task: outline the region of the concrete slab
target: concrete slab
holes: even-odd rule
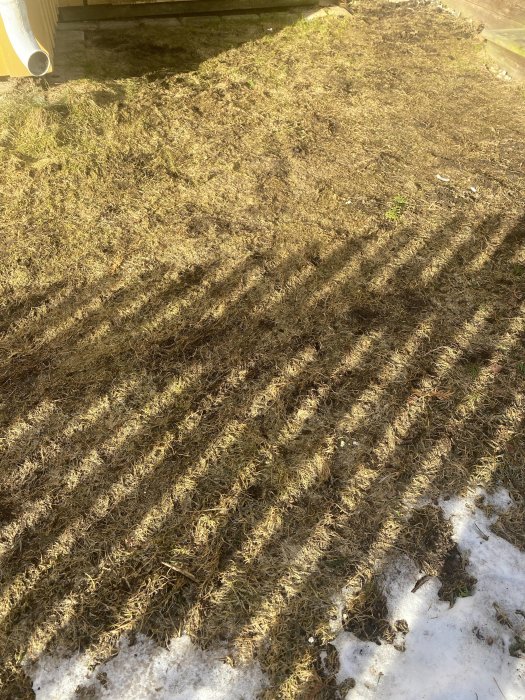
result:
[[[351,17],[350,12],[339,6],[334,5],[312,10],[307,11],[303,13],[303,16],[306,21],[311,21],[321,19],[328,17],[337,17],[343,19]]]

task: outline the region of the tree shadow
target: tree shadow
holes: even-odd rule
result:
[[[316,659],[334,596],[347,584],[368,581],[406,532],[407,519],[415,503],[447,489],[457,492],[481,480],[490,484],[506,465],[499,433],[516,392],[517,368],[523,342],[523,284],[508,285],[507,270],[525,238],[525,220],[510,223],[498,214],[471,226],[455,217],[420,244],[415,255],[404,255],[419,233],[394,226],[314,252],[307,243],[279,258],[270,251],[250,255],[237,265],[212,264],[176,272],[167,266],[139,276],[106,276],[84,290],[48,289],[47,313],[31,314],[39,293],[10,311],[12,321],[1,339],[0,383],[9,400],[3,447],[1,606],[6,687],[15,694],[26,684],[18,659],[55,643],[67,649],[89,648],[101,659],[109,654],[122,632],[144,632],[162,643],[184,628],[205,646],[227,640],[240,659],[258,657],[271,674],[275,692],[295,683],[303,696],[328,697],[333,690],[318,672]]]

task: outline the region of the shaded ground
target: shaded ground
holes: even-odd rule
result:
[[[257,658],[273,683],[267,697],[335,697],[334,683],[319,672],[318,653],[331,639],[332,597],[344,586],[358,595],[357,609],[376,611],[374,574],[391,551],[407,551],[432,573],[444,565],[439,553],[424,557],[412,527],[425,534],[425,525],[409,516],[421,499],[460,492],[470,485],[505,484],[519,505],[525,494],[524,392],[525,252],[523,91],[496,79],[484,66],[479,44],[466,25],[428,5],[361,2],[349,20],[330,19],[281,28],[213,55],[190,72],[164,71],[135,78],[81,80],[53,88],[21,82],[1,106],[1,406],[0,518],[3,697],[30,697],[29,682],[20,667],[45,648],[89,649],[106,659],[123,632],[143,632],[163,641],[184,630],[205,646],[227,639],[235,659]],[[191,42],[211,31],[205,26],[191,28]],[[519,507],[502,529],[523,518]]]
[[[231,49],[261,38],[300,19],[313,10],[304,9],[290,12],[232,15],[211,17],[195,16],[191,17],[100,22],[62,23],[58,25],[53,72],[49,77],[49,82],[54,85],[74,79],[86,78],[103,81],[145,76],[151,79],[196,70],[204,62]]]

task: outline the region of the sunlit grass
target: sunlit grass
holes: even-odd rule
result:
[[[383,550],[389,546],[389,542],[394,541],[404,524],[404,517],[427,490],[435,478],[437,466],[441,463],[444,445],[449,441],[447,437],[435,445],[427,462],[422,467],[415,480],[416,484],[406,490],[404,497],[399,499],[400,509],[395,515],[388,518],[378,535],[377,540]],[[419,418],[419,411],[408,405],[407,409],[393,420],[383,441],[379,441],[375,449],[382,463],[386,466],[391,456],[391,451],[397,448],[398,440],[403,438],[413,422]],[[479,321],[488,312],[484,309],[479,311],[476,315],[455,338],[465,346],[468,342],[468,333],[472,334],[479,331]],[[461,352],[461,345],[455,356],[445,363],[439,357],[435,363],[438,368],[436,383],[442,380],[445,374],[451,371]],[[361,506],[361,501],[356,499],[352,489],[350,489],[350,498],[344,498],[344,491],[341,495],[341,502],[344,508],[342,519],[351,516],[353,510]],[[369,471],[365,482],[361,481],[359,490],[370,491],[375,481],[384,475],[382,471]],[[319,549],[317,559],[321,557],[324,550],[330,541],[320,538],[320,533],[327,529],[322,528],[311,536],[311,546],[305,548],[305,552],[315,550],[313,542],[325,541],[325,546]],[[380,562],[385,552],[371,546],[367,566],[376,565]],[[262,607],[261,616],[267,618],[270,607],[274,616],[279,615],[279,606],[270,601]],[[277,589],[282,588],[286,589],[285,578],[276,584]],[[314,561],[310,566],[302,569],[306,576],[311,573]],[[291,498],[284,499],[286,504],[298,494],[291,494]],[[355,578],[363,577],[363,572],[359,570]],[[257,628],[257,618],[249,624]],[[261,529],[264,531],[269,529],[267,524]],[[265,628],[262,634],[267,634],[269,629]],[[274,532],[270,532],[270,537],[276,536]],[[351,424],[350,429],[358,427]],[[292,561],[291,570],[295,569]],[[254,540],[258,539],[254,532]],[[245,629],[241,634],[247,634]],[[317,469],[316,476],[320,475]]]
[[[0,264],[1,571],[0,644],[5,697],[30,696],[22,665],[44,651],[89,649],[98,658],[109,658],[123,633],[144,632],[162,643],[183,630],[204,645],[226,644],[234,660],[257,658],[272,684],[267,698],[335,697],[336,681],[323,677],[318,655],[330,639],[334,597],[346,586],[348,610],[370,590],[385,561],[410,539],[407,522],[420,503],[479,485],[505,484],[516,498],[523,492],[523,288],[523,183],[511,174],[522,166],[525,124],[513,88],[484,74],[470,34],[455,19],[428,6],[364,2],[347,22],[278,24],[271,34],[243,24],[221,36],[205,29],[170,34],[170,41],[187,47],[185,72],[153,66],[148,74],[138,73],[132,35],[124,38],[118,61],[87,79],[53,86],[20,85],[0,107],[3,248]],[[401,32],[408,20],[419,33],[408,52]],[[451,183],[435,182],[445,166]]]

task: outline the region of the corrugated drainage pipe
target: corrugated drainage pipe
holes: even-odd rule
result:
[[[28,70],[30,74],[36,77],[42,76],[47,73],[50,68],[50,57],[40,46],[36,40],[30,25],[25,0],[0,0],[0,16],[3,21],[7,35],[16,54]]]

